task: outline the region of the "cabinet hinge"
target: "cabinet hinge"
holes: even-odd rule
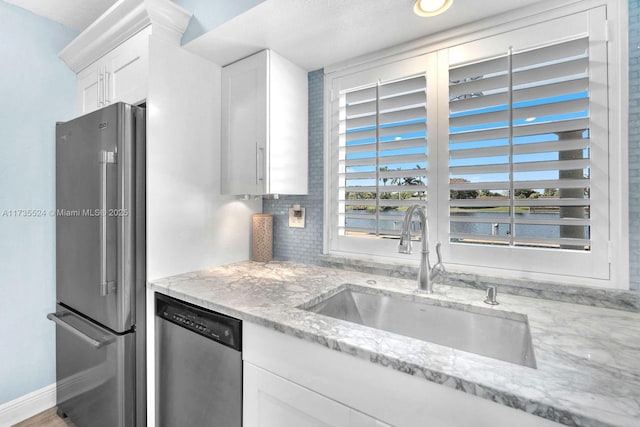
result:
[[[605,20],[605,42],[609,42],[610,40],[610,29],[609,20]]]

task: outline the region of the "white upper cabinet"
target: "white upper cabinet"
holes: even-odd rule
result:
[[[132,104],[138,104],[146,98],[147,90],[148,64],[148,38],[151,33],[151,27],[147,27],[120,45],[100,59],[78,73],[77,80],[77,111],[82,115],[115,102],[124,102]]]
[[[222,69],[222,136],[221,159],[221,193],[234,195],[307,194],[308,146],[307,122],[308,96],[306,71],[271,50],[265,50],[227,66]]]
[[[152,34],[179,46],[182,35],[188,24],[191,14],[170,0],[155,0],[151,2],[142,0],[119,0],[59,53],[59,57],[77,74],[77,111],[79,116],[115,102],[126,102],[132,104],[138,104],[146,99],[147,91],[149,44],[149,36]]]
[[[76,111],[81,114],[89,112],[97,109],[101,102],[101,97],[102,79],[100,75],[98,62],[89,66],[77,74],[76,108]]]
[[[149,56],[149,43],[148,39],[151,34],[151,28],[147,27],[105,56],[106,88],[105,102],[110,103],[122,101],[135,104],[147,98],[147,88]]]

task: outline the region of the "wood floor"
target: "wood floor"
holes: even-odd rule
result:
[[[40,413],[13,426],[14,427],[75,427],[75,425],[70,421],[66,419],[62,419],[56,415],[56,408],[54,407]]]

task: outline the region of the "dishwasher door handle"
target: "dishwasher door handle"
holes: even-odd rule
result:
[[[109,344],[115,340],[115,337],[103,337],[99,339],[93,338],[81,331],[64,320],[63,319],[68,316],[72,315],[72,313],[65,311],[59,311],[61,312],[51,313],[47,314],[47,318],[55,323],[59,326],[71,333],[85,342],[89,344],[96,349],[99,349]]]

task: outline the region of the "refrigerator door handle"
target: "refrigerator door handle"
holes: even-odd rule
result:
[[[84,341],[92,346],[96,349],[99,349],[109,344],[115,340],[115,337],[111,337],[105,336],[100,339],[96,339],[87,335],[62,319],[65,317],[71,315],[71,312],[61,311],[59,312],[51,313],[47,314],[47,318]]]
[[[108,164],[116,164],[116,153],[110,151],[100,150],[100,210],[99,214],[100,224],[100,296],[107,296],[111,290],[115,288],[116,284],[112,281],[108,281],[107,272],[107,258],[108,254],[107,243],[107,220],[108,216],[107,199],[107,168]]]

